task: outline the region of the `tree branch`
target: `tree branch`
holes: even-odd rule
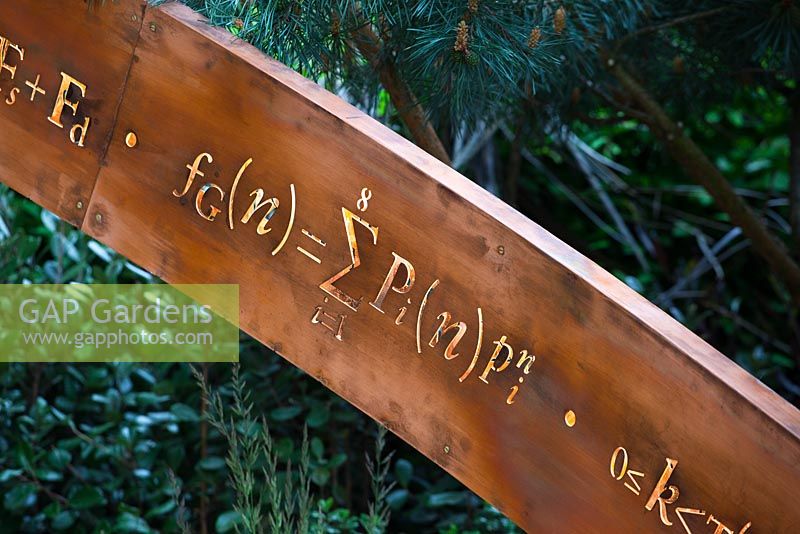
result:
[[[450,158],[441,140],[429,120],[424,110],[411,90],[400,76],[394,64],[390,59],[381,57],[382,44],[380,39],[375,33],[369,23],[364,23],[355,33],[355,41],[358,48],[361,53],[379,75],[380,81],[390,96],[401,118],[410,132],[415,143],[438,159],[447,164],[451,164]]]
[[[612,96],[599,88],[596,84],[587,85],[591,90],[608,104],[624,113],[629,118],[645,123],[650,123],[650,117],[638,110],[636,110],[630,107],[628,102],[624,102],[619,99]]]
[[[769,264],[771,268],[787,287],[796,305],[800,306],[800,266],[793,260],[784,244],[771,234],[763,222],[735,191],[732,185],[708,158],[694,141],[687,137],[661,106],[650,94],[627,70],[612,59],[608,59],[607,63],[612,74],[633,100],[650,118],[649,124],[654,134],[662,141],[673,160],[682,168],[685,173],[703,187],[714,199],[718,207],[728,215],[733,223],[741,228],[743,232],[751,241],[753,249]]]

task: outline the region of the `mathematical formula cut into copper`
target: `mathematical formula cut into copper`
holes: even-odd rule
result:
[[[87,89],[86,85],[66,72],[61,71],[57,89],[53,91],[54,96],[53,105],[48,114],[43,117],[53,125],[61,129],[65,128],[63,116],[65,107],[69,109],[70,113],[75,119],[74,123],[68,130],[68,136],[71,142],[78,147],[84,148],[91,121],[90,117],[83,115],[80,103],[75,94],[77,89],[80,97],[86,97]],[[9,81],[14,82],[18,80],[18,69],[23,68],[26,52],[25,48],[0,35],[0,81],[7,77]],[[18,104],[18,97],[35,104],[40,95],[44,97],[49,93],[42,86],[41,74],[37,73],[34,79],[26,79],[22,85],[12,85],[4,92],[0,88],[0,98],[5,106],[13,106]],[[29,97],[23,91],[30,91]]]
[[[658,507],[658,515],[661,522],[664,526],[672,527],[676,520],[687,534],[692,534],[701,532],[711,534],[744,534],[750,530],[753,522],[747,522],[737,531],[710,512],[700,507],[688,507],[679,505],[680,490],[677,485],[669,484],[670,480],[678,465],[678,460],[667,457],[665,467],[654,485],[644,506],[647,511],[651,511]],[[624,447],[620,446],[613,451],[610,461],[609,470],[612,477],[617,481],[623,482],[624,486],[636,496],[640,496],[647,477],[644,472],[634,469],[631,464],[628,452]]]
[[[466,364],[457,379],[461,384],[474,375],[477,380],[489,385],[493,374],[513,369],[519,373],[516,384],[510,387],[505,396],[506,405],[513,404],[522,384],[531,371],[537,357],[527,349],[516,350],[507,334],[485,344],[485,318],[481,307],[476,307],[475,324],[477,339],[474,350],[462,356],[460,345],[469,328],[467,321],[454,319],[450,311],[430,309],[430,298],[442,285],[439,279],[432,280],[423,293],[418,286],[416,269],[412,261],[392,251],[391,265],[369,304],[372,309],[382,314],[392,313],[390,325],[397,327],[404,324],[413,304],[412,295],[415,291],[419,302],[415,317],[416,353],[421,355],[424,349],[435,349],[442,344],[442,357],[448,361],[459,359]],[[288,194],[281,197],[268,195],[261,186],[249,191],[245,210],[234,214],[236,199],[244,195],[240,190],[241,181],[253,161],[250,157],[242,164],[228,189],[217,183],[203,180],[214,161],[212,154],[203,151],[185,166],[188,173],[181,186],[171,192],[176,199],[189,199],[197,214],[210,223],[224,217],[230,231],[238,225],[254,224],[256,235],[266,236],[274,230],[280,235],[270,250],[270,256],[276,256],[284,249],[298,221],[298,192],[294,183],[290,183]],[[345,341],[347,317],[363,309],[364,295],[354,296],[341,289],[338,283],[363,265],[359,246],[377,246],[380,233],[379,228],[366,218],[374,194],[366,186],[358,192],[354,211],[344,206],[340,208],[342,224],[347,243],[350,261],[321,282],[318,287],[323,293],[323,301],[313,309],[310,322],[327,330],[338,341]],[[328,242],[314,233],[310,228],[302,227],[300,231],[301,241],[292,249],[318,265],[322,265]],[[390,293],[404,296],[404,301],[392,312],[386,307]],[[276,215],[288,205],[288,213],[282,232],[274,227]],[[487,361],[480,363],[485,346],[491,347]],[[423,332],[425,326],[433,321],[435,328],[431,331]],[[360,240],[358,236],[362,231],[367,240]],[[335,311],[332,306],[342,306],[341,311]]]

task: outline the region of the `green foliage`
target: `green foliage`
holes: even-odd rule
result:
[[[597,108],[593,117],[609,121],[603,125],[574,122],[575,131],[591,149],[621,166],[625,173],[609,169],[600,174],[601,192],[589,186],[584,172],[547,147],[535,150],[536,155],[559,175],[560,183],[524,178],[525,208],[533,212],[544,210],[565,226],[562,236],[589,254],[629,284],[781,394],[794,401],[799,399],[797,363],[789,342],[793,337],[793,309],[774,276],[763,268],[754,269],[748,241],[714,205],[713,199],[702,188],[677,181],[675,168],[644,127],[634,121],[618,117],[613,109]],[[780,237],[788,239],[789,144],[783,131],[789,116],[784,96],[761,88],[740,90],[727,97],[725,103],[707,105],[704,114],[685,124],[745,199],[763,214],[769,229]],[[601,226],[586,218],[572,216],[576,204],[564,192],[575,191],[581,204],[599,217],[610,221],[609,209],[617,210],[633,238],[625,240],[612,225]],[[631,243],[642,247],[644,266],[637,261]],[[600,193],[607,194],[611,204],[604,206]]]
[[[391,512],[388,497],[395,484],[389,483],[388,479],[393,453],[385,454],[386,438],[387,431],[385,427],[380,426],[376,437],[374,457],[367,456],[367,467],[371,480],[371,488],[372,500],[369,505],[368,513],[359,520],[366,534],[379,534],[387,531]]]
[[[249,2],[210,0],[186,0],[187,4],[207,16],[212,24],[226,26],[236,35],[307,76],[325,83],[332,88],[344,88],[348,94],[370,106],[377,92],[378,76],[358,52],[358,30],[366,24],[373,24],[382,38],[382,59],[391,61],[434,118],[441,122],[449,118],[468,124],[507,116],[511,104],[525,97],[527,88],[547,94],[550,99],[561,98],[565,84],[572,84],[574,76],[590,76],[595,67],[592,61],[604,39],[612,39],[633,28],[649,3],[643,0],[610,3],[603,0],[573,0],[562,4],[541,0],[522,2],[476,1],[473,10],[469,2],[454,2],[447,0],[373,0],[366,2],[347,0],[257,0]],[[463,20],[467,31],[465,46],[457,51],[458,27]],[[535,46],[531,46],[530,35],[537,28],[542,34]],[[566,18],[562,29],[557,22],[559,7]],[[597,35],[597,39],[585,39],[586,34]]]
[[[221,514],[216,521],[216,530],[222,533],[233,529],[249,534],[268,532],[296,532],[301,534],[334,532],[340,530],[343,517],[347,519],[347,530],[354,530],[359,524],[367,534],[379,534],[387,531],[390,512],[387,497],[393,485],[387,481],[392,454],[385,455],[386,431],[383,426],[378,429],[375,448],[375,458],[367,457],[367,469],[370,476],[373,499],[369,504],[368,511],[357,517],[344,510],[332,510],[331,500],[319,500],[316,510],[312,510],[313,497],[309,472],[312,467],[310,448],[314,448],[314,456],[318,458],[324,454],[322,443],[317,437],[310,443],[305,428],[297,468],[294,472],[290,458],[282,469],[277,468],[280,460],[265,418],[254,415],[250,391],[239,373],[239,367],[235,364],[231,380],[232,399],[224,400],[220,393],[211,391],[204,375],[198,369],[193,369],[194,376],[210,406],[207,417],[212,426],[225,438],[228,450],[225,462],[230,473],[230,481],[234,494],[233,510]]]
[[[296,482],[290,459],[284,471],[278,472],[278,459],[265,417],[254,416],[250,393],[239,373],[239,365],[233,367],[231,409],[225,409],[228,404],[219,393],[210,391],[206,378],[198,369],[192,369],[195,377],[210,408],[207,415],[209,423],[225,438],[228,450],[225,462],[230,473],[230,482],[235,494],[232,511],[221,514],[217,521],[217,531],[227,531],[231,528],[248,533],[292,531],[304,534],[310,532],[311,500],[308,472],[310,464],[308,437],[304,431]]]
[[[784,88],[800,74],[800,9],[796,3],[766,0],[740,0],[734,1],[707,0],[700,2],[663,1],[658,12],[647,19],[644,25],[628,36],[613,43],[611,48],[625,64],[634,69],[660,101],[671,106],[674,114],[702,116],[707,106],[727,103],[744,86],[753,91],[762,86],[769,89]],[[605,77],[598,80],[605,91],[613,91],[613,82]],[[589,106],[595,106],[597,101],[588,101]]]
[[[797,76],[800,65],[800,5],[782,0],[707,0],[689,3],[673,0],[597,0],[529,1],[371,0],[366,2],[318,0],[184,0],[187,4],[209,17],[212,24],[228,27],[233,33],[305,75],[346,93],[371,108],[377,95],[378,75],[358,52],[358,30],[367,23],[376,28],[383,44],[382,57],[392,63],[438,124],[459,126],[508,118],[530,91],[562,115],[574,89],[587,85],[587,80],[606,84],[604,53],[617,53],[646,73],[656,92],[687,105],[705,96],[722,96],[738,80],[730,73],[756,73],[760,79],[781,80]],[[467,31],[464,46],[457,46],[459,25],[463,21]],[[540,32],[535,45],[531,46],[532,31]]]

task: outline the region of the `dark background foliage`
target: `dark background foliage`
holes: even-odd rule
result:
[[[497,1],[191,0],[186,2],[222,26],[356,104],[514,206],[627,283],[796,405],[800,402],[800,338],[797,279],[778,263],[798,265],[800,242],[800,7],[794,0],[631,0]],[[233,509],[239,490],[230,477],[230,443],[203,416],[209,410],[187,365],[132,365],[6,364],[0,372],[0,531],[175,531],[186,517],[193,531],[226,531],[241,527],[242,516]],[[308,469],[314,502],[313,520],[325,532],[382,530],[369,527],[376,475],[365,466],[378,438],[376,425],[298,370],[243,335],[241,375],[250,386],[254,408],[270,427],[281,476],[300,481],[301,465]],[[0,282],[156,282],[148,274],[9,190],[0,190]],[[390,436],[386,493],[380,503],[391,509],[390,532],[507,532],[515,528],[496,511],[399,440]],[[226,401],[234,404],[230,365],[209,365],[198,370]],[[721,201],[731,193],[740,204]],[[427,119],[414,120],[415,108]]]

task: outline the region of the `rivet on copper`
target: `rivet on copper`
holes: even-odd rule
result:
[[[565,414],[564,419],[566,426],[572,428],[576,423],[576,415],[574,411],[570,410],[568,410]]]
[[[125,142],[126,146],[130,148],[134,148],[138,143],[138,138],[136,134],[131,131],[126,134],[125,138]]]

